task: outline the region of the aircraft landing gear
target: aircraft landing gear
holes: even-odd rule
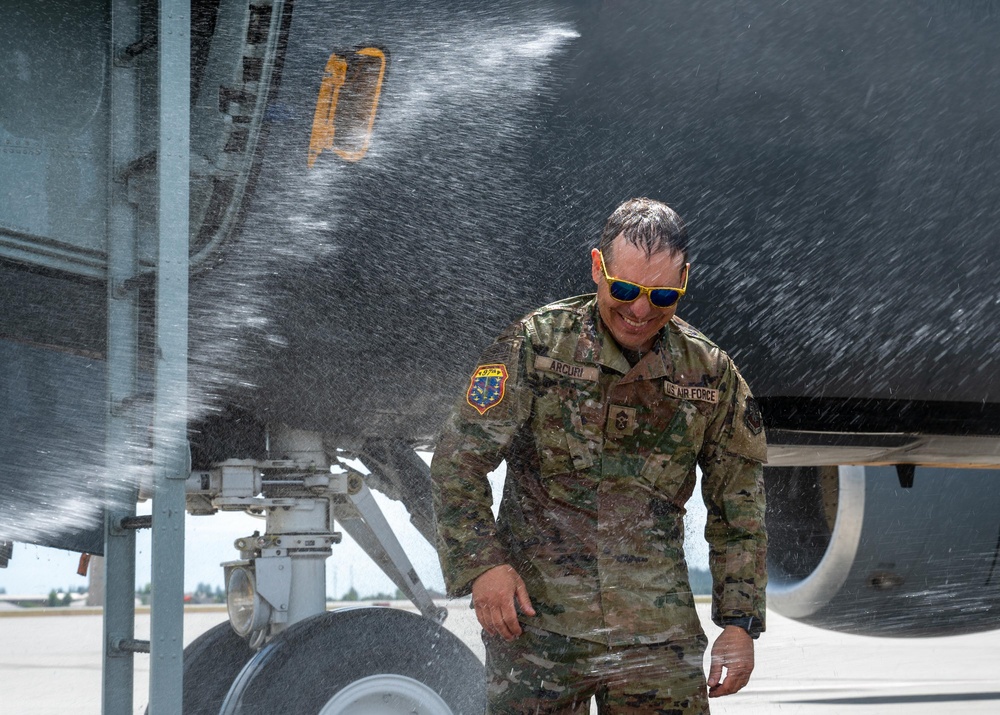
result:
[[[208,632],[185,651],[184,715],[273,715],[470,715],[484,712],[485,680],[481,661],[452,633],[441,626],[448,612],[432,600],[366,484],[366,476],[337,450],[327,448],[320,434],[274,424],[268,429],[268,459],[231,459],[216,463],[210,470],[192,472],[187,482],[187,510],[193,514],[212,514],[219,510],[244,511],[266,518],[266,530],[235,540],[240,559],[224,563],[229,621]],[[325,562],[342,535],[334,529],[339,523],[423,614],[388,608],[357,608],[326,612]],[[414,454],[411,459],[404,446],[373,445],[375,470],[366,475],[388,490],[411,498],[429,483],[429,468]],[[433,537],[425,503],[417,522]]]
[[[265,645],[238,676],[223,705],[221,715],[270,715],[277,712],[299,715],[473,715],[484,711],[485,686],[481,662],[454,634],[429,619],[405,611],[383,608],[354,608],[324,613],[294,624]]]
[[[183,715],[217,715],[233,681],[245,665],[256,653],[243,638],[235,633],[228,622],[223,622],[205,632],[184,649],[183,676],[184,680],[183,699]]]

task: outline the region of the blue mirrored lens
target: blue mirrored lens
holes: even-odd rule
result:
[[[617,300],[625,302],[630,302],[636,299],[641,293],[640,288],[636,285],[623,281],[612,281],[609,286],[610,294]]]
[[[659,290],[652,290],[649,295],[650,301],[655,307],[666,308],[675,304],[680,297],[678,291],[658,289]]]

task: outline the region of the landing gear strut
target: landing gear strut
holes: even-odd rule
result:
[[[266,518],[266,531],[235,540],[241,559],[224,564],[230,621],[207,632],[185,650],[185,715],[301,713],[305,715],[462,715],[482,712],[486,696],[482,663],[456,636],[441,626],[448,611],[434,604],[367,487],[366,479],[402,492],[428,491],[430,474],[422,460],[402,458],[400,450],[381,450],[375,458],[375,472],[366,476],[349,461],[330,460],[320,434],[280,427],[269,430],[268,459],[227,460],[206,471],[193,473],[187,483],[187,509],[193,514],[210,514],[219,510],[244,511]],[[385,608],[360,608],[326,612],[326,561],[341,538],[337,525],[347,531],[423,614]],[[432,520],[418,519],[428,532]]]

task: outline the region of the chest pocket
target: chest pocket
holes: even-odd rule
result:
[[[672,417],[662,430],[643,464],[640,474],[641,479],[660,497],[674,502],[679,506],[684,504],[691,495],[695,479],[695,469],[707,426],[717,406],[711,403],[688,400],[665,396],[665,413],[672,413]]]
[[[603,433],[604,409],[600,399],[600,383],[555,376],[542,373],[539,377],[538,388],[536,392],[533,430],[539,457],[540,469],[543,477],[569,472],[589,469],[597,463],[603,446]]]

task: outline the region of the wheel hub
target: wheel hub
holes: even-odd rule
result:
[[[452,715],[451,709],[439,695],[426,685],[406,676],[395,674],[375,674],[350,683],[330,699],[318,715]]]

